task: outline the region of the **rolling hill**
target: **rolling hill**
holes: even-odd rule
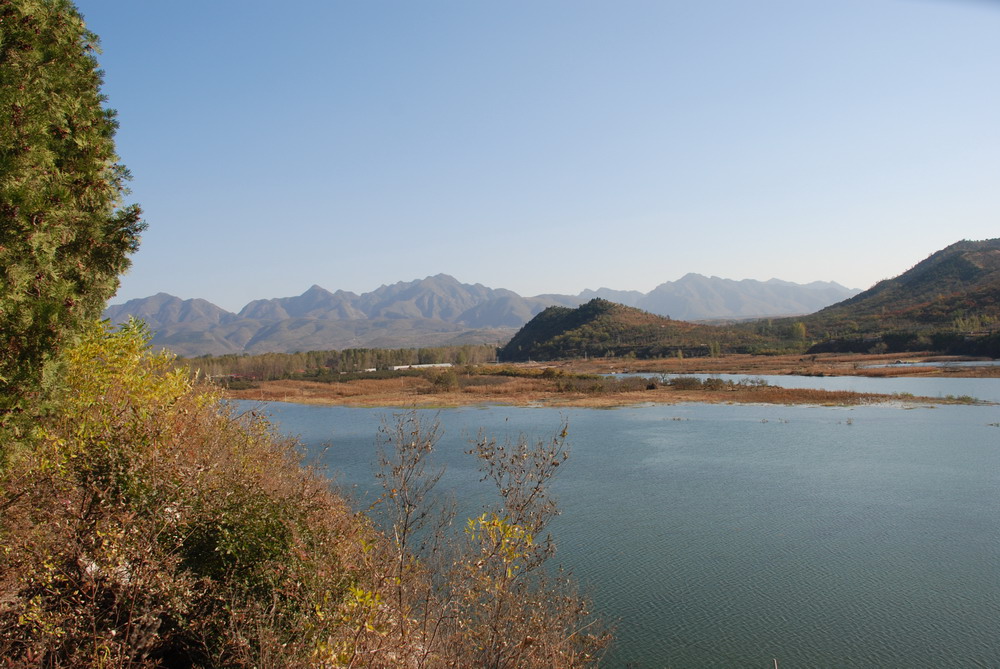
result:
[[[504,361],[549,360],[588,357],[610,357],[633,356],[640,358],[652,358],[673,355],[706,355],[715,350],[746,350],[763,340],[752,332],[675,320],[599,298],[594,299],[574,309],[556,306],[545,309],[521,329],[500,351],[499,358]]]
[[[811,335],[821,341],[812,350],[866,351],[877,338],[890,350],[932,350],[981,355],[997,355],[1000,351],[1000,238],[980,241],[963,240],[936,252],[899,276],[882,281],[858,295],[830,306],[802,319]]]
[[[954,319],[974,315],[1000,317],[1000,238],[981,241],[961,241],[938,251],[897,277],[881,281],[864,292],[818,311],[807,320],[816,324],[848,320],[866,324],[861,330],[882,330],[894,327],[913,329],[945,326],[953,323]]]
[[[543,360],[604,355],[654,357],[673,354],[704,355],[713,352],[751,352],[807,350],[814,352],[840,351],[845,352],[928,350],[959,354],[995,356],[1000,354],[1000,239],[977,241],[961,241],[937,252],[898,277],[880,282],[868,290],[809,315],[790,319],[764,319],[713,326],[668,319],[636,308],[597,298],[576,309],[549,307],[524,326],[500,352],[503,360]],[[680,283],[698,285],[703,277],[685,277]],[[644,300],[628,294],[618,295],[642,304]]]

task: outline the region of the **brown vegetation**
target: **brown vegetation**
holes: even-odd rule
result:
[[[0,667],[493,667],[579,667],[594,663],[610,639],[569,583],[538,567],[551,552],[543,531],[554,510],[544,494],[553,463],[564,456],[565,430],[550,442],[499,444],[483,436],[475,446],[485,478],[498,484],[498,504],[454,531],[449,521],[421,533],[420,520],[437,515],[428,494],[436,479],[421,466],[434,445],[436,431],[409,414],[384,432],[381,477],[386,493],[373,510],[381,521],[353,512],[321,474],[302,468],[296,443],[276,436],[260,417],[220,408],[215,390],[197,385],[166,356],[149,356],[140,333],[133,326],[115,334],[97,328],[65,356],[66,388],[52,399],[54,410],[25,431],[20,422],[0,420],[0,450],[8,454],[0,473]]]
[[[971,360],[954,356],[939,356],[926,353],[868,354],[842,354],[832,353],[809,355],[796,354],[776,355],[753,355],[735,354],[712,357],[665,358],[652,360],[638,360],[615,358],[599,358],[535,364],[586,373],[653,372],[673,374],[720,373],[775,375],[892,377],[915,376],[964,377],[1000,377],[1000,366],[959,367],[922,366],[913,363]],[[902,365],[893,365],[898,361],[906,363]]]
[[[226,396],[235,399],[368,407],[388,406],[445,407],[492,404],[592,407],[605,407],[653,403],[668,404],[685,402],[850,405],[906,400],[940,404],[953,401],[949,400],[809,389],[789,389],[756,382],[737,383],[715,380],[700,382],[696,379],[677,378],[670,381],[632,377],[604,377],[592,373],[600,370],[619,371],[620,359],[564,362],[560,365],[520,364],[466,368],[460,373],[452,370],[419,376],[379,379],[358,379],[334,383],[285,380],[259,382],[252,388],[226,391]],[[787,372],[789,364],[803,365],[799,356],[768,357],[731,356],[727,358],[688,360],[629,361],[628,371],[683,373],[719,373],[735,371],[724,364],[754,368],[751,373],[768,374]],[[859,356],[834,356],[808,368],[815,376],[845,365],[857,365]],[[589,370],[589,374],[569,371],[574,368]],[[878,373],[895,368],[868,370]]]

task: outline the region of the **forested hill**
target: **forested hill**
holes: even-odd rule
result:
[[[500,353],[503,360],[547,360],[588,356],[634,356],[642,358],[670,355],[707,355],[729,352],[759,353],[796,350],[867,352],[873,350],[932,350],[945,353],[996,356],[1000,351],[1000,239],[977,241],[961,241],[935,253],[900,276],[880,282],[867,291],[808,316],[713,326],[673,320],[598,298],[576,309],[552,306],[539,314],[515,335]]]
[[[725,350],[749,350],[760,338],[748,330],[742,331],[674,320],[600,298],[596,298],[577,308],[550,307],[539,314],[521,329],[500,352],[500,359],[507,361],[548,360],[584,357],[623,356],[627,355],[643,358],[662,357],[672,355],[706,355]]]
[[[954,330],[973,333],[991,329],[1000,318],[1000,238],[980,241],[960,241],[935,253],[897,277],[881,281],[871,288],[851,298],[823,309],[804,319],[811,332],[833,336],[894,331],[920,332]]]

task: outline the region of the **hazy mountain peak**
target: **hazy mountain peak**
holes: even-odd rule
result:
[[[150,297],[133,299],[121,305],[108,306],[103,316],[115,324],[127,321],[129,317],[134,317],[145,321],[151,329],[156,330],[167,324],[178,323],[196,324],[208,327],[231,321],[237,316],[203,299],[197,298],[184,300],[164,292],[160,292]]]
[[[751,280],[737,281],[689,273],[677,281],[662,284],[649,293],[610,289],[586,290],[576,296],[548,294],[525,298],[509,290],[463,283],[449,274],[441,273],[406,282],[400,281],[360,295],[340,289],[332,293],[315,283],[299,296],[253,300],[234,315],[203,300],[183,300],[164,293],[107,308],[106,316],[121,321],[131,314],[146,320],[157,333],[154,343],[170,347],[179,354],[188,355],[338,348],[372,345],[421,346],[443,341],[436,332],[461,332],[470,328],[519,328],[544,309],[555,305],[574,308],[596,297],[675,319],[745,318],[809,313],[851,295],[846,289],[822,291],[784,282],[769,284]],[[497,331],[493,329],[482,335],[485,341],[498,341]],[[405,333],[421,331],[420,337]]]

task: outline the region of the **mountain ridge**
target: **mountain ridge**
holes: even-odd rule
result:
[[[384,285],[363,294],[340,290],[332,292],[316,284],[297,296],[253,300],[234,313],[199,298],[185,300],[163,293],[108,306],[103,316],[116,324],[133,316],[145,320],[154,333],[153,344],[186,356],[273,352],[382,346],[398,347],[450,345],[453,341],[495,343],[506,339],[538,313],[550,306],[576,307],[596,297],[624,297],[645,311],[687,320],[766,317],[809,313],[857,292],[829,281],[804,284],[746,279],[738,281],[689,273],[676,282],[665,282],[649,293],[608,289],[586,290],[577,295],[547,294],[523,297],[510,290],[463,283],[444,273],[410,281]]]
[[[898,276],[880,281],[867,290],[824,308],[802,319],[811,333],[831,341],[816,350],[863,350],[872,334],[913,342],[907,346],[943,348],[959,351],[962,340],[1000,331],[1000,238],[977,241],[963,240],[933,253]]]
[[[664,318],[640,309],[596,297],[578,308],[550,307],[533,318],[500,350],[499,357],[505,361],[546,360],[592,356],[663,357],[667,355],[716,355],[720,353],[803,352],[875,352],[934,351],[947,354],[996,356],[1000,351],[1000,239],[977,241],[963,240],[936,252],[898,276],[878,282],[872,288],[800,318],[764,319],[717,327]],[[671,289],[690,289],[713,279],[687,275]],[[822,283],[813,287],[822,293]]]

